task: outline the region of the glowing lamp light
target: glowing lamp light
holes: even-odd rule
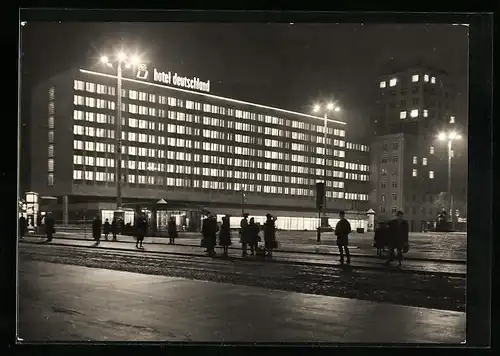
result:
[[[314,112],[318,112],[320,109],[321,108],[320,105],[315,105],[313,109]]]
[[[109,60],[107,56],[101,56],[100,61],[102,62],[100,63],[106,64],[110,61]]]
[[[329,110],[333,110],[334,108],[334,104],[333,103],[329,103],[327,106],[328,111]]]
[[[453,140],[456,139],[457,134],[455,133],[457,132],[450,132],[449,135],[449,139]]]
[[[125,53],[120,51],[121,52],[118,52],[117,56],[118,60],[123,61],[127,60],[126,59],[126,57]]]
[[[131,64],[135,66],[138,66],[141,62],[141,60],[139,56],[137,55],[133,55],[135,56],[132,56],[131,60]]]
[[[446,133],[443,132],[439,134],[438,137],[439,140],[443,141],[447,139],[447,137]]]
[[[335,110],[337,112],[339,112],[341,110],[340,107],[336,107]]]

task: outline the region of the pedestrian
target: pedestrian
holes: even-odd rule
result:
[[[48,212],[44,218],[45,230],[45,231],[47,239],[46,241],[48,242],[52,241],[53,237],[53,235],[55,232],[55,221],[50,212],[49,213]]]
[[[111,230],[111,226],[108,219],[105,219],[105,221],[103,227],[103,231],[105,238],[106,242],[108,240],[108,236]]]
[[[398,211],[395,219],[389,222],[389,255],[388,259],[385,264],[388,265],[395,259],[395,250],[397,250],[398,267],[402,265],[403,253],[408,251],[409,247],[408,241],[409,231],[409,227],[408,223],[404,218],[404,214],[402,211]]]
[[[215,216],[210,213],[208,213],[206,218],[203,220],[202,229],[202,233],[203,237],[202,240],[202,244],[206,249],[208,256],[213,257],[215,254],[216,236],[218,229],[217,222]]]
[[[255,222],[254,218],[252,217],[249,222],[247,229],[248,234],[247,241],[248,244],[250,248],[251,254],[251,256],[254,256],[257,249],[258,242],[260,238],[259,234],[260,230],[260,228]]]
[[[272,258],[272,253],[273,249],[277,247],[276,234],[275,219],[271,214],[267,214],[266,217],[266,221],[264,224],[264,246],[268,256]]]
[[[175,238],[179,237],[178,236],[177,228],[176,223],[175,217],[171,217],[168,222],[167,227],[168,234],[169,238],[169,244],[174,244],[175,242]]]
[[[388,231],[389,233],[388,227],[386,222],[380,221],[382,222],[379,222],[378,226],[375,231],[374,238],[374,245],[373,245],[377,250],[377,256],[379,257],[383,257],[383,253],[388,245]]]
[[[347,264],[351,263],[350,262],[350,254],[348,246],[348,236],[351,231],[351,226],[349,222],[345,217],[345,211],[340,211],[339,214],[340,220],[336,223],[335,234],[337,237],[337,245],[339,249],[340,255],[340,263],[343,264],[344,262],[344,252],[347,259]]]
[[[100,242],[101,232],[102,225],[102,221],[98,215],[96,215],[96,216],[93,220],[92,225],[92,229],[93,237],[95,241],[95,245],[98,246]]]
[[[113,241],[117,241],[118,226],[118,222],[116,218],[117,217],[113,217],[113,219],[111,225],[111,232],[113,237]]]
[[[228,249],[232,242],[231,241],[230,221],[230,217],[226,215],[222,218],[222,222],[221,227],[219,233],[219,244],[223,249],[223,251],[224,257],[228,257]]]
[[[239,231],[240,237],[240,241],[242,244],[242,257],[244,257],[247,255],[248,237],[248,220],[247,220],[249,215],[248,213],[244,213],[242,218],[240,222],[240,233]]]
[[[143,243],[146,233],[147,235],[148,223],[146,217],[142,214],[141,213],[136,220],[135,228],[136,232],[136,239],[137,237],[136,244],[136,248],[143,248]]]
[[[25,217],[23,216],[22,215],[19,219],[19,238],[22,239],[23,239],[26,233],[27,227],[27,221]]]

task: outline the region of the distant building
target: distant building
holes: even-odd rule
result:
[[[402,68],[386,68],[380,76],[374,89],[376,93],[372,119],[373,134],[376,136],[399,133],[418,134],[435,130],[441,125],[447,124],[452,116],[456,116],[455,100],[456,95],[454,86],[447,72],[422,64],[417,64]]]
[[[146,70],[122,79],[122,140],[121,157],[124,206],[130,207],[145,202],[153,202],[163,198],[175,214],[199,219],[192,211],[207,209],[216,214],[232,214],[231,224],[238,224],[241,210],[263,219],[267,212],[278,217],[277,224],[280,229],[314,229],[318,223],[315,201],[315,183],[324,178],[323,169],[326,163],[327,207],[332,226],[339,210],[347,210],[354,228],[363,227],[369,205],[369,146],[348,141],[346,122],[329,119],[327,127],[326,162],[324,158],[324,118],[208,94],[209,86],[200,91],[184,89],[190,82],[188,78],[182,82],[170,80],[175,85],[165,85],[166,76],[158,77],[154,68],[155,77],[147,76]],[[66,222],[80,218],[85,210],[88,217],[102,209],[114,209],[116,200],[117,127],[116,122],[116,76],[111,73],[79,69],[62,73],[42,83],[34,90],[31,120],[31,177],[29,190],[59,198],[57,218]]]
[[[462,134],[463,139],[453,143],[452,174],[452,193],[454,205],[455,222],[457,211],[461,221],[466,217],[467,153],[466,128],[455,116],[455,90],[447,72],[422,64],[418,64],[402,68],[388,68],[379,78],[377,82],[373,121],[373,138],[371,146],[371,158],[370,171],[371,189],[370,200],[372,207],[377,213],[376,219],[383,220],[390,219],[397,210],[404,210],[412,231],[421,231],[434,227],[436,214],[448,205],[447,195],[448,189],[448,160],[447,143],[437,139],[440,131],[456,130]],[[464,229],[458,223],[455,228]]]

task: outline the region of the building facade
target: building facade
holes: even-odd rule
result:
[[[121,97],[121,155],[117,151],[118,144],[116,115],[117,77],[111,74],[80,69],[62,73],[39,85],[34,92],[31,126],[31,190],[43,195],[57,197],[60,202],[60,219],[66,222],[100,210],[116,208],[116,164],[121,156],[123,206],[165,199],[170,209],[181,211],[207,209],[217,214],[240,216],[242,210],[256,216],[263,216],[268,212],[278,217],[278,227],[284,229],[315,229],[318,223],[315,201],[315,183],[326,178],[327,211],[334,225],[338,210],[347,210],[354,222],[354,227],[364,227],[365,213],[368,209],[369,178],[369,146],[346,141],[348,125],[340,120],[328,120],[325,145],[324,118],[213,95],[203,92],[157,83],[157,76],[123,77]]]
[[[467,153],[466,126],[455,115],[455,90],[447,72],[420,64],[400,69],[393,68],[382,74],[377,82],[373,121],[373,141],[371,147],[371,200],[380,220],[388,220],[398,210],[404,211],[412,231],[423,231],[434,227],[437,214],[448,206],[448,154],[447,143],[438,140],[439,132],[459,131],[464,139],[453,143],[451,172],[453,209],[457,229],[464,229],[464,225],[457,222],[466,220]]]

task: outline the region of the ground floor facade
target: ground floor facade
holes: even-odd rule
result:
[[[235,229],[239,228],[242,213],[248,213],[250,218],[253,217],[257,223],[264,223],[267,213],[277,217],[276,225],[279,230],[315,230],[320,224],[320,218],[317,210],[313,207],[272,205],[272,200],[267,204],[257,204],[216,201],[189,201],[169,199],[165,197],[152,198],[123,199],[122,207],[125,224],[133,224],[135,215],[139,212],[145,213],[150,222],[151,232],[160,234],[166,231],[167,222],[171,217],[175,217],[177,228],[181,231],[198,231],[201,227],[201,222],[206,212],[210,212],[217,216],[217,220],[221,221],[223,215],[229,215],[231,228]],[[65,195],[41,204],[39,211],[41,216],[50,211],[55,219],[57,224],[65,226],[88,226],[95,217],[99,216],[104,222],[107,218],[110,222],[116,210],[116,203],[112,197],[86,196],[71,196]],[[349,220],[353,229],[367,229],[368,219],[366,211],[346,210],[346,216]],[[333,207],[327,210],[326,215],[329,225],[333,227],[337,224],[339,210]]]

